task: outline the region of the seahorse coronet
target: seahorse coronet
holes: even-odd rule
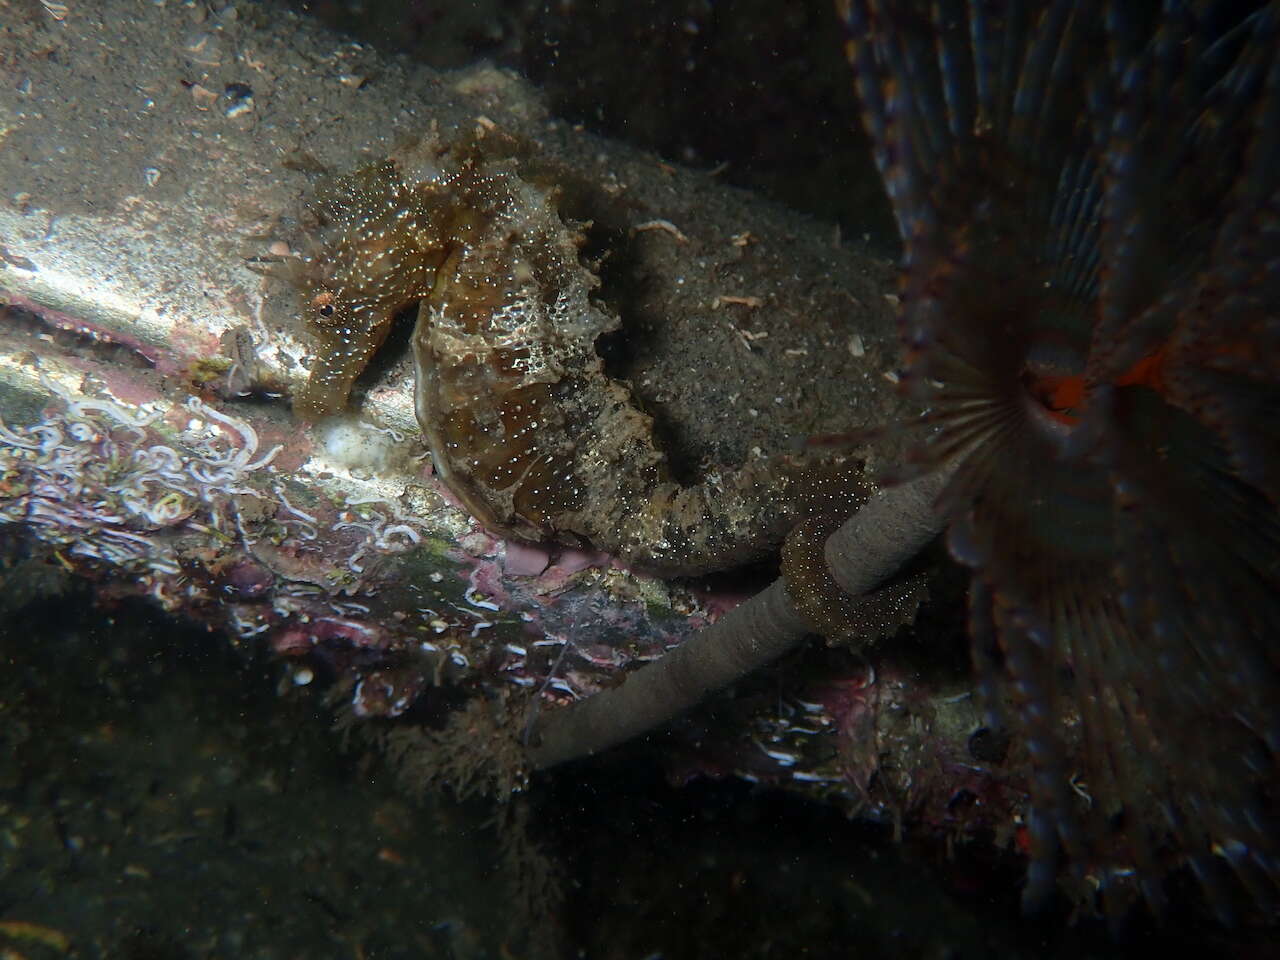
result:
[[[587,224],[560,216],[558,188],[523,176],[521,145],[499,133],[444,143],[428,138],[335,180],[310,206],[318,225],[308,262],[292,273],[308,307],[307,325],[316,347],[309,379],[295,397],[295,411],[306,420],[334,414],[346,407],[354,381],[383,342],[396,314],[418,304],[413,343],[416,415],[440,479],[485,528],[509,538],[600,548],[637,567],[663,575],[694,575],[750,564],[773,553],[796,518],[796,485],[808,467],[782,459],[714,473],[704,482],[684,487],[673,479],[667,456],[654,439],[654,424],[625,383],[609,378],[595,346],[597,339],[619,329],[622,321],[595,299],[600,278],[580,260]]]

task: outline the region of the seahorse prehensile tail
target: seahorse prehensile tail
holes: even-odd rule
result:
[[[974,571],[970,608],[975,659],[1015,707],[1009,720],[1031,754],[1032,862],[1025,900],[1037,903],[1053,885],[1059,852],[1114,911],[1136,890],[1158,909],[1170,866],[1188,862],[1224,916],[1243,887],[1262,911],[1274,911],[1280,868],[1276,786],[1280,783],[1280,120],[1280,4],[1166,0],[1162,7],[1119,0],[847,0],[841,4],[864,115],[904,242],[900,308],[909,388],[928,405],[919,452],[925,470],[948,461],[958,466],[940,499],[954,556]]]

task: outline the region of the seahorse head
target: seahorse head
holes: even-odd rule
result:
[[[301,290],[305,325],[315,339],[315,355],[307,383],[295,398],[295,408],[301,417],[312,418],[337,412],[345,404],[355,380],[384,340],[397,313],[429,293],[445,248],[437,222],[438,204],[432,204],[432,185],[406,183],[397,164],[388,160],[365,167],[348,176],[338,178],[310,207],[317,227],[308,239],[308,250],[287,278]]]

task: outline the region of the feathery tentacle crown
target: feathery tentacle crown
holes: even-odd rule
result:
[[[1224,917],[1242,886],[1263,911],[1274,911],[1280,864],[1276,802],[1280,751],[1280,148],[1280,3],[1167,0],[1160,9],[1123,0],[848,0],[841,5],[864,116],[904,242],[900,321],[910,388],[928,405],[918,452],[923,470],[954,459],[959,467],[937,505],[949,520],[950,550],[975,572],[970,601],[975,659],[996,659],[1032,764],[1032,863],[1025,900],[1036,903],[1054,883],[1058,853],[1065,853],[1081,890],[1099,888],[1107,908],[1118,909],[1137,891],[1158,909],[1169,864],[1187,861]]]

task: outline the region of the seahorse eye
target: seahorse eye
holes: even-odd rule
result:
[[[312,297],[310,305],[319,319],[328,321],[336,314],[335,298],[332,292],[324,290]]]

